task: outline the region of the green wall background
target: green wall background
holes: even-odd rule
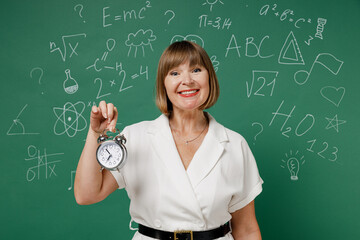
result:
[[[220,82],[221,94],[219,101],[209,112],[223,125],[240,133],[247,139],[257,160],[261,176],[265,180],[263,193],[256,199],[257,216],[264,239],[335,239],[360,239],[360,187],[358,147],[360,143],[359,108],[360,0],[338,1],[332,0],[302,1],[288,0],[269,1],[257,0],[144,1],[43,1],[3,1],[1,9],[0,34],[1,52],[0,56],[1,96],[1,196],[0,239],[130,239],[133,233],[129,228],[128,198],[125,191],[117,191],[102,202],[91,206],[77,206],[72,191],[74,172],[86,137],[91,106],[103,100],[114,103],[119,109],[119,128],[139,121],[154,119],[160,114],[154,103],[154,85],[158,60],[163,50],[173,41],[186,38],[202,45],[212,59]],[[287,163],[296,168],[298,180],[292,180]]]

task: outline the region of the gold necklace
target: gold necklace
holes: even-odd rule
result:
[[[192,142],[199,138],[205,130],[207,127],[208,123],[207,122],[204,128],[199,135],[194,138],[190,140],[185,140],[177,134],[175,130],[174,131],[170,124],[169,122],[169,124],[171,131],[175,133],[181,140],[185,142],[186,145],[188,145],[188,143]]]

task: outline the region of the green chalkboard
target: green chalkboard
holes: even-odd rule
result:
[[[356,0],[301,0],[280,0],[276,1],[254,0],[233,1],[229,0],[169,1],[150,0],[60,1],[3,1],[0,12],[1,140],[1,194],[0,239],[130,239],[134,232],[129,229],[129,200],[125,191],[117,191],[102,202],[91,206],[76,205],[72,188],[77,164],[87,133],[91,106],[103,100],[114,103],[120,109],[118,128],[140,121],[154,119],[161,114],[154,104],[154,86],[158,59],[165,48],[173,41],[188,39],[203,46],[213,61],[220,83],[221,92],[219,100],[209,111],[221,124],[242,134],[247,140],[257,160],[260,173],[264,181],[263,192],[256,200],[256,213],[264,239],[329,239],[360,239],[360,161],[357,150],[359,145],[360,87],[358,76],[360,47],[360,2]]]

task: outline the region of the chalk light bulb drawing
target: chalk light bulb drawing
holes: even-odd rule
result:
[[[294,181],[298,180],[299,165],[299,161],[296,158],[292,157],[293,158],[289,158],[287,162],[287,166],[291,176],[290,175],[291,180],[295,180]]]
[[[303,156],[299,158],[296,156],[299,152],[297,150],[294,157],[292,151],[290,151],[290,156],[287,155],[289,154],[285,154],[286,158],[288,158],[288,160],[287,161],[283,160],[281,161],[285,164],[281,165],[279,165],[283,168],[287,168],[289,170],[290,174],[290,179],[293,181],[297,181],[298,179],[298,175],[300,167],[300,163],[302,165],[305,163],[304,156]],[[286,163],[286,167],[285,166]]]

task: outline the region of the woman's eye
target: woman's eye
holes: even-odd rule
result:
[[[177,76],[178,74],[178,72],[171,72],[170,75],[173,76]]]
[[[201,72],[201,69],[200,68],[196,68],[192,71],[195,73]]]

